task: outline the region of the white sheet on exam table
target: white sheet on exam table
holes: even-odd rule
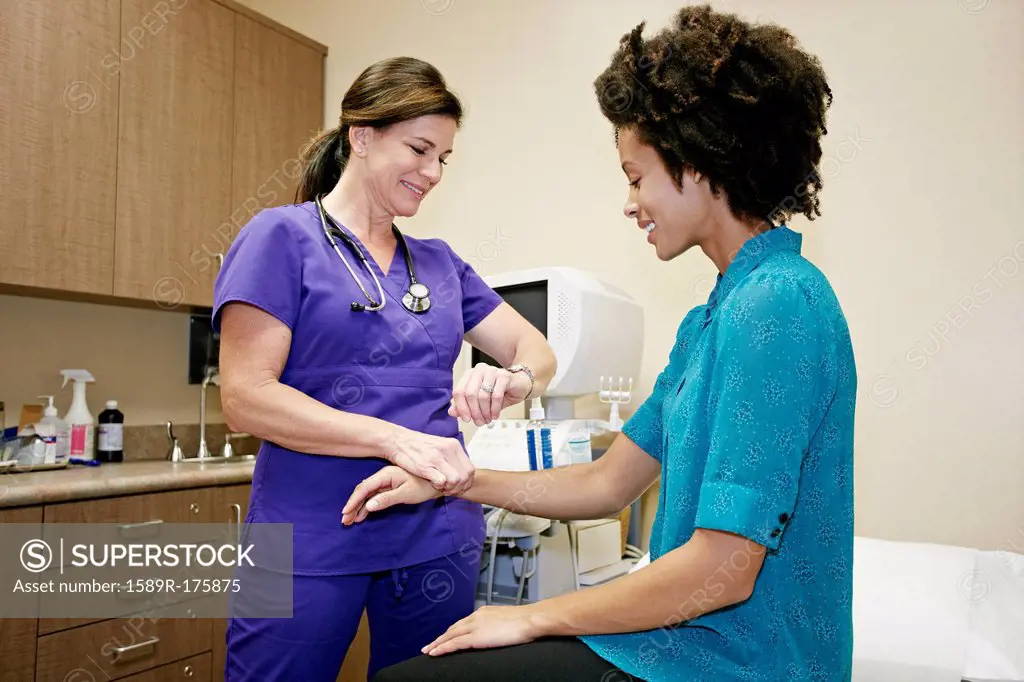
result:
[[[854,572],[854,659],[853,682],[961,682],[962,678],[974,682],[1024,682],[1024,646],[1016,644],[1024,642],[1024,555],[1012,553],[919,543],[896,542],[857,537],[855,541]],[[646,553],[630,572],[648,565],[650,556]]]
[[[857,537],[855,541],[854,560],[854,663],[853,682],[915,682],[922,679],[931,682],[960,682],[966,657],[969,628],[970,603],[962,597],[957,585],[974,569],[976,550],[923,543],[907,543]]]

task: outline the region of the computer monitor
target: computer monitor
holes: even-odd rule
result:
[[[643,307],[621,289],[602,281],[589,272],[567,267],[549,267],[503,273],[487,277],[485,281],[509,304],[544,335],[555,352],[558,365],[557,370],[544,395],[546,414],[551,419],[573,419],[573,400],[601,390],[601,378],[614,381],[636,379],[640,370],[644,333]],[[471,353],[471,363],[501,364],[474,348]]]

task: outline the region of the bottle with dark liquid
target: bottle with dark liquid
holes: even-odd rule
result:
[[[97,418],[97,447],[96,458],[102,462],[123,462],[123,432],[124,414],[117,409],[118,405],[117,400],[109,400],[106,404],[106,408]]]

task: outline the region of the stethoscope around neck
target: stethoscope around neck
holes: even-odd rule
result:
[[[315,202],[318,209],[324,234],[367,300],[369,305],[351,302],[351,310],[358,312],[366,311],[375,312],[382,310],[386,303],[386,295],[380,282],[363,252],[349,235],[336,224],[332,217],[327,214],[322,205],[321,196],[316,196]],[[392,229],[403,251],[405,261],[409,274],[410,284],[402,299],[403,306],[412,313],[420,314],[426,312],[431,307],[430,292],[427,286],[417,281],[410,251],[404,236],[393,224]],[[344,256],[335,238],[341,238],[358,257],[374,281],[379,295],[379,302],[372,297]]]

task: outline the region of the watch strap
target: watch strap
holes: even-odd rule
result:
[[[507,368],[507,371],[514,373],[524,373],[529,379],[531,384],[530,389],[527,395],[523,400],[529,400],[533,393],[535,388],[535,379],[533,374],[529,367],[521,363],[517,363]]]

